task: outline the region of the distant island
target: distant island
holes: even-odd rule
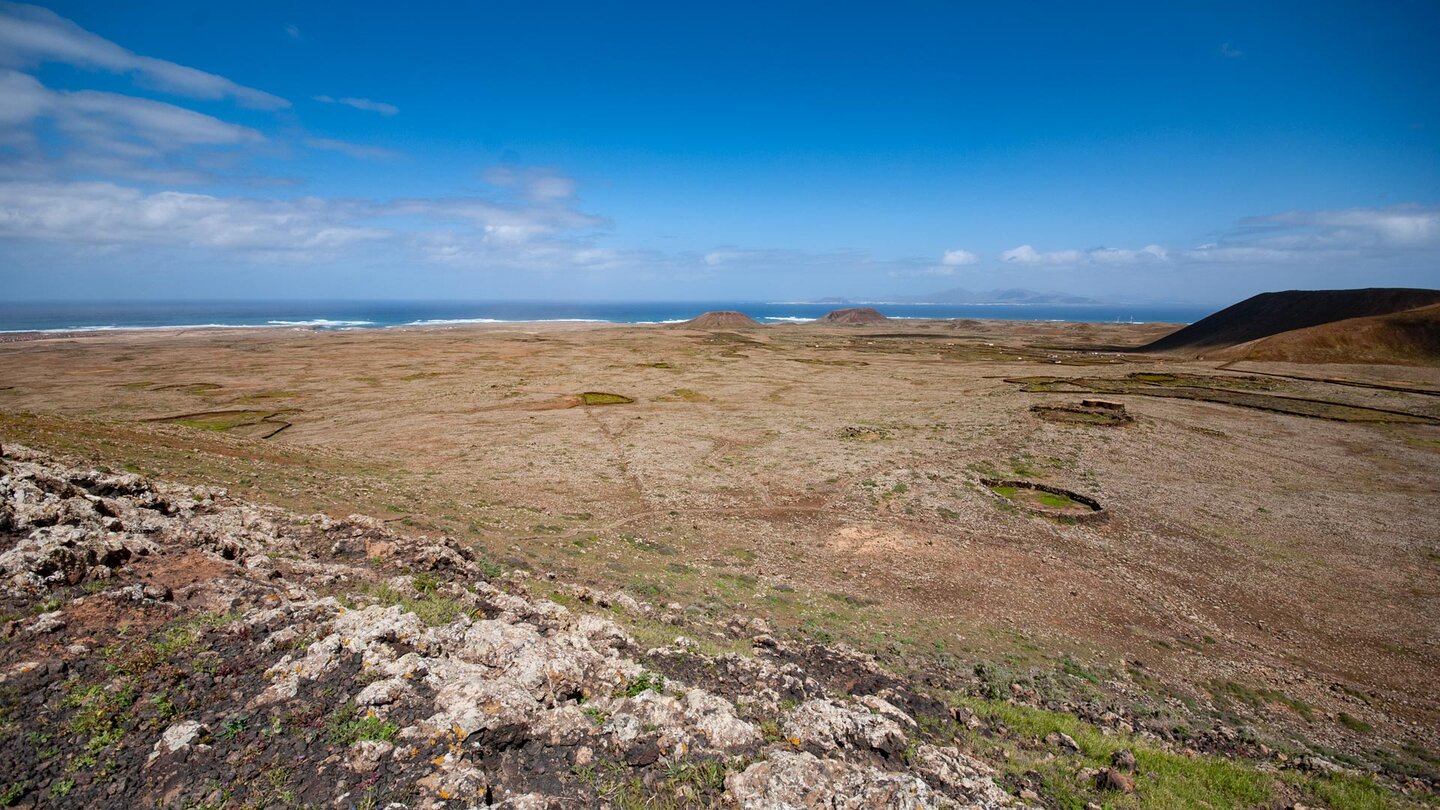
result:
[[[899,295],[881,296],[860,300],[835,297],[820,298],[806,303],[845,305],[861,303],[957,304],[1052,304],[1095,305],[1103,303],[1091,298],[1055,292],[1043,292],[1017,288],[976,292],[962,288],[953,288],[932,293],[917,295]]]

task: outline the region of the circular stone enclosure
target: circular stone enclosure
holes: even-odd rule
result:
[[[993,496],[1030,513],[1058,519],[1090,523],[1105,522],[1110,516],[1096,499],[1055,486],[1025,480],[1009,479],[981,478],[980,482]]]

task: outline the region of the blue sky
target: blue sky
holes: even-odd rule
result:
[[[1440,4],[1398,1],[1361,3],[616,3],[316,4],[264,3],[0,3],[0,284],[11,298],[525,298],[758,299],[1025,287],[1114,299],[1222,303],[1270,288],[1440,286]]]

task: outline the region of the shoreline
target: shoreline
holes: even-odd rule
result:
[[[84,337],[202,334],[273,334],[280,332],[321,334],[386,333],[469,330],[494,331],[515,328],[569,330],[591,328],[627,328],[660,327],[685,328],[686,321],[627,322],[592,319],[477,320],[450,322],[414,323],[362,326],[329,326],[314,324],[208,324],[161,326],[115,326],[25,330],[0,330],[0,344],[55,339],[71,340]],[[967,318],[925,318],[897,316],[885,323],[865,325],[845,324],[823,324],[813,318],[775,318],[751,328],[819,326],[826,329],[893,329],[897,327],[932,327],[956,324],[963,321],[993,328],[997,325],[1067,327],[1083,326],[1111,328],[1118,327],[1181,328],[1187,323],[1164,321],[1091,321],[1056,319]]]

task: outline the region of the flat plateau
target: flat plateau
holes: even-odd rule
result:
[[[368,514],[413,532],[451,535],[501,563],[675,605],[761,616],[785,632],[849,641],[894,666],[945,681],[988,661],[1014,669],[1081,666],[1110,688],[1188,702],[1343,751],[1366,751],[1387,740],[1440,748],[1440,368],[1180,361],[1125,352],[1173,329],[1165,325],[910,321],[867,326],[785,325],[731,332],[668,327],[561,324],[341,331],[269,330],[120,333],[51,336],[0,344],[0,438],[187,483],[226,487],[237,496],[301,511]],[[1097,499],[1111,519],[1080,524],[1008,507],[979,483],[982,476],[1040,482]],[[1036,417],[1031,406],[1079,404],[1085,384],[1026,385],[1037,378],[1104,378],[1101,396],[1121,402],[1135,421],[1121,426],[1055,423]],[[1276,398],[1321,403],[1303,415],[1253,406]],[[1176,388],[1218,392],[1218,400],[1175,395]]]

